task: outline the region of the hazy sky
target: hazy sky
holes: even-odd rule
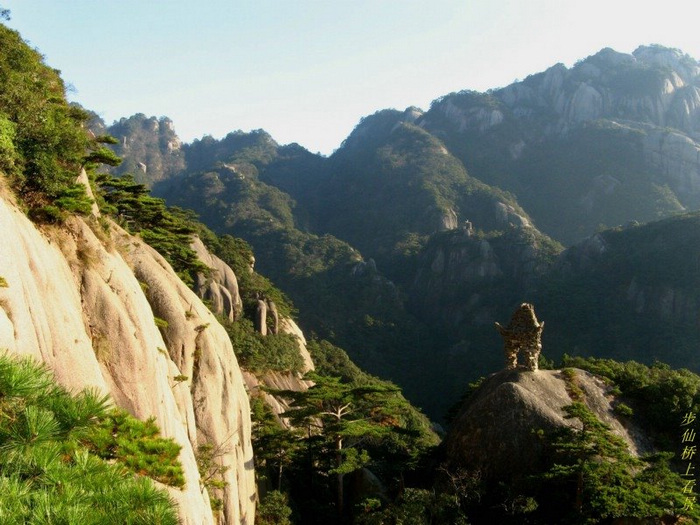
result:
[[[63,79],[75,88],[70,98],[101,115],[107,122],[136,113],[171,117],[178,135],[187,142],[207,134],[218,138],[233,130],[265,129],[281,144],[297,142],[314,152],[332,153],[362,117],[384,108],[428,107],[433,99],[460,89],[484,90],[500,87],[561,62],[568,66],[606,47],[630,53],[639,45],[655,43],[678,48],[700,59],[700,32],[697,28],[697,0],[664,0],[651,10],[646,2],[610,0],[214,0],[0,0],[0,6],[11,9],[10,25],[45,56],[49,65],[62,71]]]

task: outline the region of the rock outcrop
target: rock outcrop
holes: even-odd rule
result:
[[[527,370],[538,371],[538,361],[542,350],[541,337],[545,322],[539,322],[535,314],[534,307],[528,303],[522,303],[512,316],[509,323],[505,328],[496,321],[495,325],[504,340],[504,350],[506,362],[506,369],[512,370],[519,367],[519,354],[524,354],[524,365]]]
[[[700,208],[700,63],[678,50],[655,46],[642,46],[630,55],[606,48],[568,68],[561,63],[503,88],[483,93],[464,91],[447,95],[434,102],[430,110],[416,120],[416,124],[443,140],[449,152],[460,159],[472,177],[513,192],[539,229],[563,242],[573,243],[593,233],[602,225],[612,227],[634,220],[645,222],[682,211]]]
[[[306,340],[302,331],[292,319],[281,317],[279,323],[279,332],[296,336],[300,354],[304,362],[303,368],[298,372],[282,372],[270,371],[257,375],[244,370],[243,374],[250,396],[262,396],[266,403],[277,417],[281,424],[287,425],[286,421],[279,416],[290,407],[288,403],[281,397],[270,394],[266,389],[277,390],[305,391],[314,384],[301,378],[306,373],[315,369],[310,353],[306,347]]]
[[[224,330],[196,295],[181,282],[167,263],[154,249],[110,223],[108,233],[78,218],[70,218],[63,228],[48,227],[40,231],[23,215],[6,194],[0,200],[0,228],[4,246],[0,254],[0,274],[8,285],[0,289],[0,346],[15,354],[29,355],[50,366],[59,383],[70,389],[94,388],[111,395],[115,403],[139,418],[154,417],[163,434],[176,440],[182,447],[180,458],[187,476],[184,490],[169,490],[178,505],[182,524],[253,524],[256,494],[253,467],[248,400],[231,344]],[[203,488],[195,459],[198,447],[206,442],[221,451],[216,460],[227,467],[224,489],[216,495],[224,504],[217,517],[211,511],[207,490]]]
[[[416,275],[410,291],[410,304],[412,310],[431,323],[436,323],[451,331],[462,329],[467,325],[492,324],[496,319],[488,297],[496,290],[502,290],[511,295],[523,296],[539,276],[546,272],[557,250],[556,245],[532,227],[511,228],[501,235],[488,238],[474,234],[471,225],[467,223],[462,228],[433,236],[419,257]],[[488,287],[491,294],[484,293]]]
[[[200,298],[210,302],[212,311],[232,321],[238,319],[242,312],[243,306],[239,291],[238,280],[232,269],[218,257],[210,253],[199,238],[195,237],[191,245],[200,260],[212,270],[210,275],[197,274],[195,289]]]
[[[603,118],[608,118],[651,123],[663,127],[670,126],[691,134],[699,132],[698,119],[700,112],[698,93],[700,74],[700,65],[693,59],[677,50],[654,46],[641,46],[632,54],[620,53],[607,48],[581,61],[571,68],[558,64],[538,74],[491,93],[488,104],[464,106],[448,98],[442,111],[445,116],[454,120],[457,128],[463,130],[476,128],[482,131],[492,128],[511,117],[531,122],[542,118],[546,109],[548,116],[544,131],[559,133],[578,123]],[[474,115],[482,115],[475,122]],[[494,99],[503,105],[493,104]]]
[[[474,471],[479,471],[483,479],[507,480],[517,478],[546,466],[547,461],[545,445],[535,431],[541,430],[547,433],[566,426],[578,427],[580,423],[574,419],[565,419],[563,407],[574,402],[567,388],[567,380],[562,372],[557,370],[541,370],[536,372],[521,370],[504,370],[487,378],[467,400],[460,410],[444,443],[448,461],[454,465]],[[637,455],[650,451],[650,445],[639,438],[642,434],[622,425],[613,413],[608,386],[600,379],[585,371],[574,369],[576,384],[584,394],[584,402],[599,419],[610,426],[613,432],[627,442],[630,452]]]
[[[108,127],[97,119],[90,125],[98,131],[104,130],[119,141],[115,146],[115,153],[125,161],[118,167],[110,169],[116,174],[133,174],[138,182],[145,183],[149,186],[169,178],[181,171],[185,166],[185,156],[182,143],[175,131],[173,123],[168,117],[148,117],[140,113],[127,118],[122,118]]]
[[[254,326],[257,332],[266,337],[268,331],[267,324],[267,311],[268,309],[267,302],[259,298],[257,301],[255,316],[254,321]]]

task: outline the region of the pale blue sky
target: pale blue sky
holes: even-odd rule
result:
[[[363,116],[385,108],[428,107],[434,98],[463,89],[485,90],[503,86],[560,62],[569,66],[607,46],[626,53],[643,44],[657,43],[678,48],[700,59],[700,34],[696,22],[696,0],[665,0],[652,9],[645,2],[620,0],[400,0],[75,0],[0,0],[13,14],[9,24],[45,56],[48,64],[61,71],[65,81],[76,88],[70,97],[101,115],[107,122],[136,113],[171,117],[178,135],[187,142],[207,134],[218,138],[233,130],[265,129],[280,143],[298,142],[313,152],[332,153]]]

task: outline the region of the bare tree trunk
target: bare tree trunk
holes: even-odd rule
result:
[[[281,460],[280,462],[278,472],[278,478],[277,489],[280,493],[281,491],[281,480],[283,468],[283,464]]]
[[[338,516],[343,516],[344,491],[343,482],[344,474],[339,472],[336,476],[337,480],[337,504]],[[340,468],[342,461],[342,437],[338,436],[336,439],[336,468]]]
[[[576,502],[575,500],[576,511],[580,514],[582,513],[583,501],[584,481],[583,472],[579,472],[578,475],[577,483]]]

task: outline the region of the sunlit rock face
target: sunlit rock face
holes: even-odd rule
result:
[[[457,94],[449,95],[436,102],[431,110],[444,116],[461,132],[473,130],[484,133],[502,124],[518,120],[536,124],[530,131],[543,130],[548,133],[561,133],[582,122],[599,119],[618,119],[639,121],[659,126],[670,126],[690,134],[700,131],[699,109],[700,67],[695,60],[677,50],[654,46],[641,46],[632,54],[620,53],[608,48],[579,62],[571,68],[558,64],[542,72],[487,94]],[[432,116],[429,112],[419,123],[430,129]]]
[[[15,354],[30,355],[49,366],[60,384],[74,390],[90,386],[111,395],[114,402],[140,419],[154,417],[163,434],[176,440],[182,447],[180,458],[186,473],[185,489],[169,491],[178,506],[182,524],[253,524],[256,498],[250,431],[250,413],[243,380],[227,334],[199,298],[180,281],[166,261],[150,247],[111,224],[107,234],[97,224],[91,225],[81,219],[71,218],[64,227],[39,230],[15,207],[6,193],[0,200],[0,227],[4,247],[0,254],[0,274],[8,285],[0,289],[0,346]],[[220,463],[228,467],[225,476],[226,485],[217,496],[224,502],[219,515],[212,514],[207,491],[202,488],[194,454],[203,443],[221,446]],[[167,328],[156,327],[156,317],[165,322]]]
[[[201,239],[196,236],[191,246],[201,261],[211,269],[211,274],[206,276],[201,274],[196,277],[195,289],[199,297],[210,302],[212,310],[217,314],[223,316],[231,321],[238,319],[242,312],[243,306],[239,291],[238,280],[232,269],[219,258],[208,251]]]
[[[416,120],[416,124],[442,140],[450,154],[458,157],[473,177],[512,192],[537,228],[566,245],[578,242],[603,227],[615,227],[633,220],[646,222],[677,213],[700,208],[700,63],[678,50],[653,45],[640,47],[632,53],[620,53],[607,48],[568,67],[561,63],[502,88],[483,93],[464,91],[448,94],[433,102],[430,109]]]

